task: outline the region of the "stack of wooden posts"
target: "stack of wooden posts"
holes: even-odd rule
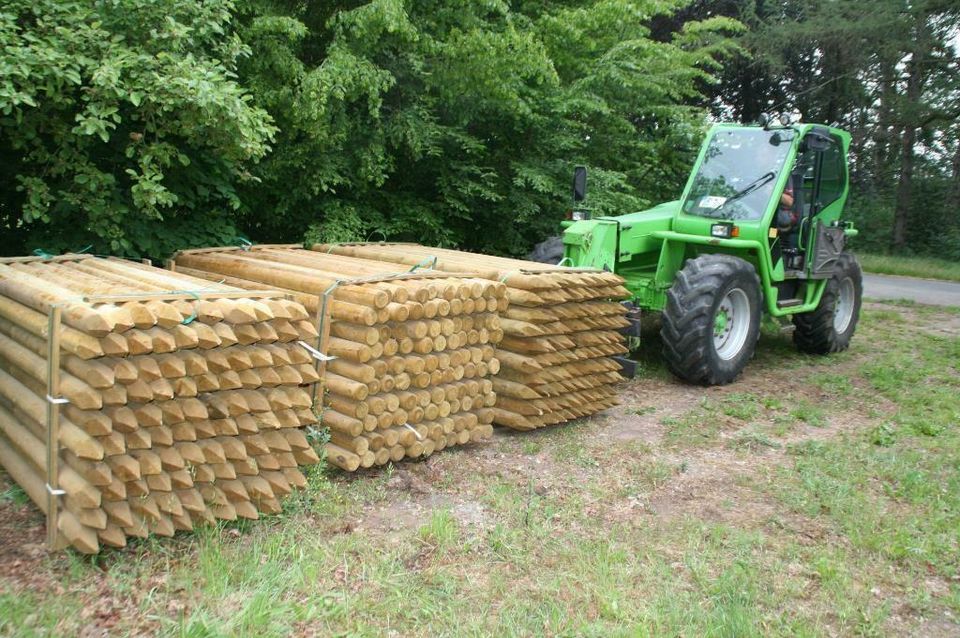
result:
[[[276,292],[253,292],[186,277],[138,263],[76,255],[49,258],[0,259],[0,463],[44,511],[63,541],[83,552],[97,552],[101,545],[124,546],[128,536],[167,535],[218,519],[257,518],[259,512],[279,512],[280,498],[306,483],[297,466],[319,461],[302,428],[317,421],[311,409],[312,386],[318,378],[313,358],[298,342],[316,339],[316,329],[302,305]],[[48,447],[47,435],[59,431],[59,441]],[[48,486],[65,492],[48,501]]]
[[[526,261],[489,256],[411,244],[367,243],[359,244],[315,245],[312,250],[322,253],[388,261],[408,265],[428,262],[436,269],[452,273],[469,272],[485,278],[506,283],[509,307],[501,316],[501,326],[505,335],[498,348],[501,369],[493,383],[498,397],[494,423],[515,429],[528,430],[596,413],[617,403],[614,384],[621,380],[619,364],[610,357],[628,352],[623,337],[618,330],[630,324],[624,317],[626,310],[617,300],[630,296],[622,278],[612,273],[595,270],[565,268]]]
[[[322,423],[332,431],[326,454],[329,461],[348,471],[409,457],[426,456],[445,447],[477,440],[491,435],[496,397],[490,376],[501,368],[494,349],[503,336],[498,312],[506,309],[506,287],[501,283],[473,277],[398,269],[395,264],[319,254],[294,245],[263,245],[250,247],[187,250],[177,254],[171,264],[175,271],[250,288],[270,287],[294,295],[318,320],[317,351],[335,359],[319,364],[324,392]]]

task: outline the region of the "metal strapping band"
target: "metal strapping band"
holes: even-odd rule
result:
[[[59,405],[64,404],[68,404],[70,403],[69,399],[61,397],[54,397],[48,394],[47,393],[46,399],[49,403]]]
[[[416,437],[419,441],[423,441],[424,437],[414,428],[408,423],[404,423],[403,426],[404,427],[408,429],[412,432],[413,432]]]
[[[336,356],[328,355],[323,353],[301,340],[297,342],[297,343],[309,352],[313,358],[322,361],[330,361],[338,359]]]

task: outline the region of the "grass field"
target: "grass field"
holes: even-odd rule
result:
[[[872,273],[915,277],[953,281],[960,281],[960,262],[926,257],[908,257],[858,253],[857,256],[864,270]]]
[[[41,517],[0,474],[0,635],[343,636],[579,636],[958,635],[960,627],[960,310],[870,303],[851,351],[827,358],[806,357],[794,351],[788,334],[768,325],[746,375],[730,387],[703,389],[678,384],[661,368],[653,335],[641,355],[642,378],[623,384],[620,407],[574,424],[523,435],[499,431],[491,443],[439,453],[427,461],[354,476],[319,472],[280,517],[147,542],[92,558],[71,554],[46,555]]]

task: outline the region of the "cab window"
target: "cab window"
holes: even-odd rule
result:
[[[821,160],[819,185],[817,201],[819,211],[838,199],[844,191],[846,178],[840,145],[833,141],[825,151],[823,151]]]

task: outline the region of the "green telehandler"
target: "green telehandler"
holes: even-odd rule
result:
[[[758,126],[721,124],[710,129],[680,198],[637,213],[591,219],[588,210],[573,210],[561,239],[548,240],[535,249],[531,259],[610,270],[625,278],[636,314],[643,310],[660,311],[663,354],[670,370],[685,381],[705,385],[726,384],[737,378],[755,351],[763,311],[780,320],[793,319],[795,345],[805,353],[824,354],[846,350],[854,333],[861,307],[862,277],[857,259],[845,250],[847,240],[858,232],[841,218],[848,191],[847,153],[851,137],[844,131],[826,125],[793,123],[787,115],[775,120],[764,116]],[[574,177],[575,208],[585,197],[586,170],[577,166]]]

